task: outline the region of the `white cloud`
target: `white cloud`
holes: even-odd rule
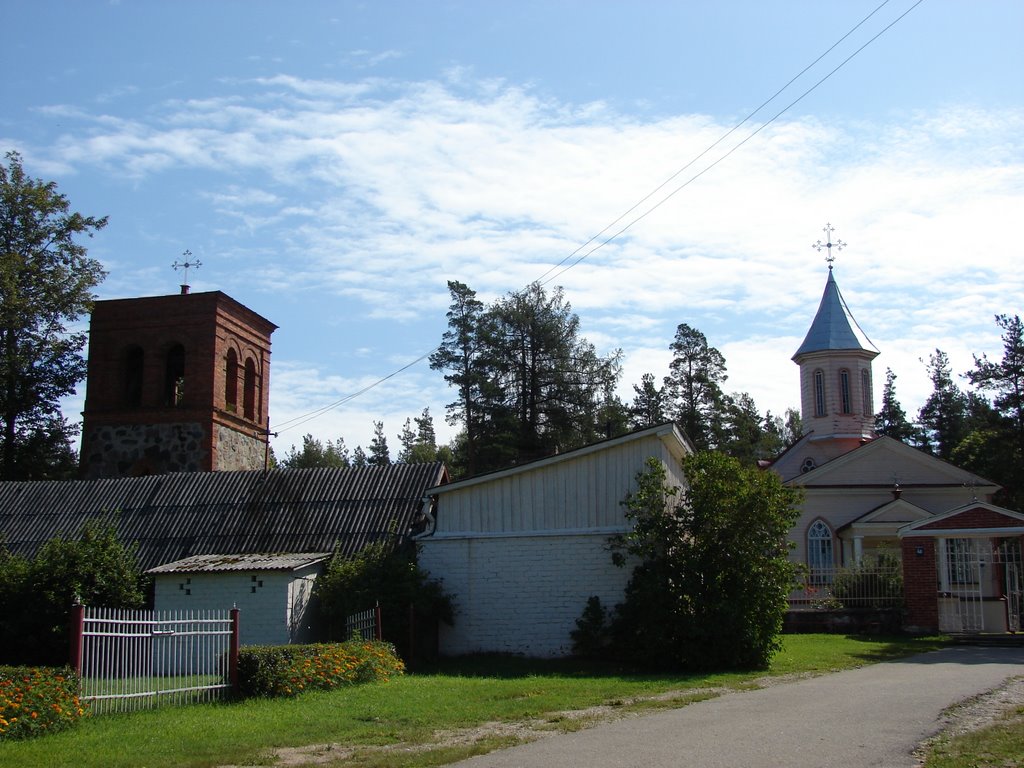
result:
[[[849,245],[837,259],[836,274],[856,317],[883,350],[877,380],[890,359],[908,406],[926,394],[916,359],[937,346],[946,347],[960,370],[970,365],[970,354],[999,346],[992,314],[1017,311],[1024,286],[1015,244],[1006,242],[1024,201],[1023,112],[944,108],[940,112],[895,116],[888,123],[830,124],[824,119],[788,114],[688,185],[751,130],[743,128],[619,221],[612,222],[732,127],[704,114],[645,120],[617,113],[603,103],[565,104],[499,80],[477,81],[471,70],[455,69],[441,82],[309,80],[287,75],[226,84],[224,96],[165,103],[131,119],[54,106],[66,129],[49,151],[34,148],[32,154],[56,169],[96,167],[157,188],[163,175],[188,169],[214,181],[201,194],[216,212],[216,231],[226,236],[258,232],[273,260],[245,275],[262,290],[333,293],[353,312],[391,324],[440,326],[447,301],[445,279],[462,279],[487,300],[538,278],[607,226],[606,237],[646,213],[623,235],[555,278],[601,347],[625,349],[625,392],[645,370],[663,376],[674,326],[688,321],[726,354],[731,377],[727,388],[750,391],[763,409],[796,405],[795,368],[788,359],[813,316],[824,280],[823,258],[810,247],[828,220]],[[362,382],[311,370],[289,379],[287,360],[275,360],[274,412],[296,414]],[[357,403],[364,412],[382,416],[399,395],[391,388]]]

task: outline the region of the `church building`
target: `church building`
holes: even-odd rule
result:
[[[991,500],[999,485],[896,440],[874,434],[872,362],[879,352],[855,320],[836,283],[830,250],[828,273],[823,296],[804,340],[792,358],[799,367],[803,437],[770,465],[787,485],[802,488],[805,497],[792,535],[794,560],[807,566],[807,594],[827,596],[839,570],[895,558],[902,563],[906,628],[924,631],[969,632],[1014,632],[1021,628],[1022,594],[1021,544],[1024,533],[1024,514],[993,506]],[[812,604],[805,593],[801,602],[807,608]]]

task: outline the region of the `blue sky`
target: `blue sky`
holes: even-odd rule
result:
[[[949,353],[958,374],[971,366],[971,353],[1000,353],[995,313],[1020,313],[1024,282],[1020,264],[1024,178],[1024,3],[1013,0],[702,2],[118,2],[6,0],[0,66],[0,150],[19,150],[31,175],[54,180],[81,213],[111,217],[89,249],[109,270],[100,298],[177,293],[181,275],[170,268],[187,248],[204,266],[189,275],[194,291],[222,290],[275,322],[270,415],[279,455],[307,433],[367,446],[375,419],[383,419],[393,449],[403,421],[428,406],[445,438],[444,407],[454,396],[424,361],[316,418],[302,418],[367,387],[433,349],[444,330],[448,279],[464,281],[488,301],[539,278],[696,158],[700,158],[610,230],[615,231],[660,203],[618,238],[554,278],[581,318],[582,331],[601,351],[624,350],[623,398],[646,371],[664,376],[675,326],[684,322],[701,330],[728,360],[727,391],[749,391],[761,409],[778,413],[799,404],[797,368],[790,360],[813,317],[827,275],[823,256],[811,248],[829,222],[848,247],[838,254],[835,276],[857,320],[882,353],[875,363],[877,407],[886,366],[897,372],[897,395],[912,414],[930,391],[922,360],[938,347]],[[701,155],[809,65],[813,65],[768,106]],[[80,411],[84,391],[65,404],[72,418]]]

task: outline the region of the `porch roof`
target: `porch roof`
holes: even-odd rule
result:
[[[940,514],[908,524],[900,529],[898,534],[901,539],[907,537],[979,537],[1024,536],[1024,514],[983,502],[975,501]]]

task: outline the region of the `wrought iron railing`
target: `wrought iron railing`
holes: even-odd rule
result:
[[[901,561],[887,558],[866,560],[860,564],[847,567],[817,568],[808,570],[802,579],[800,587],[791,593],[789,599],[791,608],[829,610],[852,609],[885,609],[902,607],[904,597]]]

